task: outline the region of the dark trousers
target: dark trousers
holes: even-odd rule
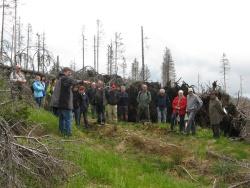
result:
[[[171,130],[174,130],[174,127],[177,123],[177,119],[178,113],[172,113],[171,120]],[[184,131],[185,124],[184,121],[185,115],[179,115],[180,120],[179,125],[179,131],[182,132]]]
[[[75,121],[75,123],[79,128],[80,124],[80,116],[81,112],[80,111],[80,107],[76,108],[73,110]]]
[[[128,106],[118,106],[118,117],[119,121],[127,121],[128,119]]]
[[[220,136],[220,125],[218,124],[214,124],[213,126],[212,124],[213,136],[215,138],[219,138]]]
[[[150,117],[149,106],[144,106],[142,107],[138,107],[137,120],[137,122],[139,122],[143,120],[150,121]]]
[[[41,108],[42,98],[42,97],[36,97],[35,100],[39,108],[40,106]]]
[[[89,125],[88,124],[87,111],[88,110],[84,111],[81,111],[80,114],[80,118],[81,120],[81,115],[83,115],[84,124],[85,128],[88,128]]]
[[[97,122],[100,123],[105,123],[105,106],[103,105],[96,105],[97,118]]]
[[[57,107],[52,107],[52,112],[55,116],[59,117],[59,111]]]
[[[96,118],[96,105],[92,104],[90,105],[91,115],[92,119]]]

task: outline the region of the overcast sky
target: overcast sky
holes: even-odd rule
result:
[[[240,81],[240,75],[243,75],[243,82],[244,86],[243,91],[244,95],[250,96],[250,76],[249,72],[250,68],[250,26],[249,22],[250,14],[249,8],[250,3],[246,0],[152,0],[38,0],[20,0],[19,14],[21,17],[23,24],[31,23],[33,27],[33,32],[45,32],[48,48],[53,51],[54,55],[60,55],[61,62],[67,67],[74,58],[80,69],[82,63],[81,42],[81,34],[83,26],[85,26],[86,44],[86,55],[85,60],[87,65],[93,65],[93,37],[96,32],[96,20],[100,19],[103,26],[103,33],[100,51],[100,62],[101,72],[106,72],[106,61],[107,45],[114,37],[114,32],[121,32],[125,46],[125,55],[129,66],[135,57],[141,62],[140,26],[143,25],[145,34],[149,39],[145,42],[148,47],[145,51],[145,62],[149,67],[151,71],[151,79],[155,81],[160,81],[161,77],[161,66],[163,59],[164,48],[167,46],[171,51],[176,68],[177,78],[181,78],[191,84],[196,84],[198,72],[201,76],[201,82],[208,83],[218,79],[221,83],[222,77],[220,74],[220,60],[224,51],[230,61],[231,67],[228,79],[230,94],[235,95],[239,89]]]

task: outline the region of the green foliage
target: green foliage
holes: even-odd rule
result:
[[[6,104],[0,111],[0,115],[6,119],[6,120],[16,122],[20,120],[24,121],[27,120],[30,115],[29,107],[28,104],[24,103],[21,101],[15,101],[17,102]]]
[[[220,162],[215,163],[212,169],[213,169],[214,174],[219,175],[217,176],[223,177],[224,180],[227,176],[229,176],[237,172],[239,168],[235,165],[229,162],[222,161],[218,161]]]
[[[76,162],[80,167],[84,169],[86,173],[84,177],[79,177],[71,181],[67,185],[67,187],[83,187],[83,185],[91,185],[91,182],[95,182],[96,187],[105,187],[105,186],[126,188],[129,187],[137,187],[168,188],[182,188],[195,187],[195,185],[186,181],[182,180],[177,181],[168,174],[162,171],[157,169],[152,163],[148,162],[141,162],[132,159],[128,157],[125,158],[118,154],[103,150],[102,148],[86,146],[87,145],[80,145],[76,146],[69,143],[65,148],[71,148],[74,152],[67,156],[68,160]],[[66,151],[68,154],[71,151]]]

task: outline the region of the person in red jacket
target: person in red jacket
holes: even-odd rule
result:
[[[173,113],[172,111],[171,124],[171,129],[173,132],[174,128],[174,127],[177,122],[178,119],[179,121],[179,129],[180,133],[184,132],[184,120],[186,111],[187,101],[186,97],[183,95],[183,91],[181,90],[178,91],[178,96],[175,97],[172,103]]]

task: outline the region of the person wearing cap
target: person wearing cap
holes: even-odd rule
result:
[[[76,80],[72,78],[71,77],[72,71],[70,68],[66,67],[62,69],[63,75],[60,79],[61,80],[60,87],[60,93],[58,102],[59,118],[59,129],[62,134],[66,136],[71,136],[71,122],[72,118],[73,102],[73,96],[72,87],[75,85],[82,83],[88,83],[90,82],[80,80]]]
[[[96,110],[95,99],[96,89],[97,91],[96,87],[96,83],[94,81],[91,85],[91,88],[88,89],[86,93],[87,93],[89,100],[91,113],[92,119],[96,118]]]
[[[179,119],[179,130],[181,134],[184,130],[185,123],[184,122],[186,112],[187,100],[183,93],[183,90],[179,90],[178,92],[178,96],[175,97],[172,103],[172,110],[173,108],[171,119],[171,128],[172,132],[174,129],[175,123],[176,125],[176,120]],[[180,118],[177,118],[178,117]]]
[[[188,135],[189,134],[191,129],[191,131],[194,136],[196,132],[195,119],[196,114],[201,107],[202,107],[203,103],[199,96],[195,94],[194,95],[193,88],[188,88],[187,103],[187,110],[188,118],[187,127],[186,131]]]
[[[216,91],[212,91],[210,94],[209,107],[209,112],[210,124],[212,128],[213,132],[213,137],[215,138],[219,138],[220,136],[220,124],[225,114],[224,110],[223,110],[221,101],[220,101],[216,95],[217,93]]]
[[[126,88],[125,86],[121,86],[121,90],[119,94],[118,95],[118,117],[119,121],[127,121],[128,119],[128,93],[126,92]]]
[[[158,123],[166,123],[167,109],[170,105],[170,101],[168,96],[166,95],[165,91],[166,90],[162,88],[162,89],[159,90],[159,94],[157,95],[156,102],[157,111],[158,119]]]
[[[10,80],[12,84],[11,93],[12,91],[12,97],[14,97],[18,96],[19,99],[22,99],[22,95],[23,85],[27,82],[24,75],[21,70],[21,66],[17,64],[15,67],[15,69],[10,75]]]
[[[118,96],[118,92],[116,88],[116,85],[114,84],[112,84],[110,90],[106,92],[107,106],[106,114],[106,118],[107,122],[112,123],[116,123],[117,121],[117,110]]]
[[[89,103],[89,99],[87,94],[85,92],[85,88],[84,86],[80,86],[79,88],[80,102],[80,118],[81,120],[81,115],[83,115],[84,125],[84,126],[86,129],[89,128],[88,120],[87,115]]]
[[[140,90],[137,97],[138,109],[137,118],[137,122],[144,121],[150,122],[150,116],[149,105],[151,102],[151,93],[149,92],[146,84],[142,84],[141,88],[141,92]]]

